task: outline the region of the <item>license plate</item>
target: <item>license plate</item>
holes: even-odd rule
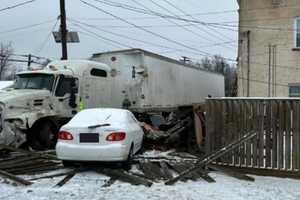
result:
[[[98,143],[99,141],[99,134],[97,133],[80,133],[80,143]]]

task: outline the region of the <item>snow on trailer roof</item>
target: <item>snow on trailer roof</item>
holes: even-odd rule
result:
[[[93,54],[91,59],[95,58],[102,55],[109,54],[127,53],[143,53],[146,55],[162,60],[173,63],[185,66],[186,67],[192,68],[203,71],[212,73],[217,75],[224,76],[224,75],[218,72],[211,71],[201,68],[198,67],[194,65],[182,62],[179,61],[172,58],[168,57],[155,53],[143,49],[137,48],[134,48],[130,49],[126,49],[114,51],[100,52],[102,53],[95,53]]]
[[[24,71],[17,74],[29,74],[34,73],[53,74],[54,74],[75,75],[73,74],[79,75],[83,74],[85,70],[90,67],[91,68],[96,68],[100,69],[105,70],[108,72],[112,69],[107,65],[103,63],[87,60],[57,60],[49,63],[46,67],[46,68],[40,70]],[[71,66],[73,67],[68,67]]]
[[[95,108],[93,109],[86,109],[76,114],[67,125],[63,126],[66,127],[83,127],[97,125],[103,123],[109,123],[124,122],[124,120],[130,111],[122,109],[106,108]]]

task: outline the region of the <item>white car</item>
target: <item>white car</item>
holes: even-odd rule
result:
[[[60,130],[58,136],[58,140],[56,148],[57,157],[63,161],[65,165],[71,164],[71,161],[125,161],[130,160],[135,153],[142,147],[143,135],[143,131],[138,121],[130,111],[121,109],[98,108],[100,109],[87,109],[80,112],[73,117],[70,122],[63,126]]]

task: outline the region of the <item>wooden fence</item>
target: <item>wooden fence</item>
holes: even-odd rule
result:
[[[240,146],[215,162],[222,165],[227,165],[236,167],[262,169],[271,169],[289,172],[299,172],[300,166],[300,99],[285,99],[235,98],[221,98],[219,99],[208,99],[206,102],[206,153],[211,153],[224,147],[231,142],[237,140],[247,133],[254,131],[258,134],[256,137],[247,142],[240,144]]]

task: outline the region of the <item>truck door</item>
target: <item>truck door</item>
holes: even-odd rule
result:
[[[58,102],[56,108],[58,112],[62,113],[65,117],[69,117],[73,115],[73,110],[77,110],[78,105],[79,101],[78,96],[78,79],[73,77],[67,77],[63,75],[62,74],[59,78],[55,93]],[[73,104],[71,103],[71,99],[74,98],[73,100]],[[71,96],[74,95],[74,97]]]

